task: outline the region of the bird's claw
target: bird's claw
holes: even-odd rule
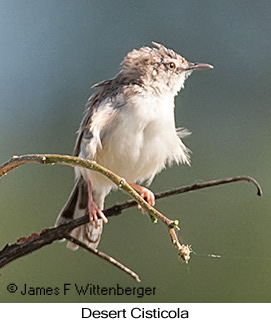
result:
[[[104,214],[97,206],[92,200],[90,203],[89,201],[89,221],[92,226],[94,223],[95,228],[98,228],[98,221],[100,217],[102,219],[104,223],[108,223],[108,219],[107,218]]]
[[[154,193],[150,190],[144,187],[134,184],[130,184],[131,186],[132,187],[139,192],[140,196],[148,203],[152,206],[156,205],[155,204],[155,197]],[[138,203],[138,209],[140,209],[143,215],[145,212],[145,211]]]

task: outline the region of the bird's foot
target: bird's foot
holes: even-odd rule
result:
[[[92,183],[88,182],[88,196],[89,194],[88,202],[89,220],[90,224],[93,225],[94,223],[95,228],[98,228],[98,219],[100,218],[102,219],[104,223],[108,223],[108,219],[107,218],[102,211],[101,211],[93,200],[92,195],[92,189],[91,184]]]
[[[108,223],[108,219],[107,218],[104,214],[97,206],[95,202],[91,201],[90,200],[88,204],[89,212],[89,220],[90,224],[95,226],[96,229],[98,226],[98,219],[100,218],[102,219],[104,223]]]
[[[152,206],[156,205],[155,204],[155,198],[154,193],[150,190],[146,188],[136,184],[131,183],[130,186],[137,191],[138,191],[142,198],[148,203]],[[138,204],[138,208],[142,210],[140,211],[144,214],[145,212],[143,208]]]

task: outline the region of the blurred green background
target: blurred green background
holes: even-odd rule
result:
[[[1,102],[0,133],[0,163],[8,160],[11,156],[29,153],[71,153],[86,101],[93,91],[89,88],[92,84],[115,75],[125,54],[132,49],[151,44],[152,39],[177,51],[189,60],[207,62],[215,66],[215,70],[195,73],[188,80],[185,88],[176,99],[176,123],[189,129],[193,133],[183,141],[192,151],[192,166],[175,166],[164,171],[156,177],[151,187],[155,192],[197,182],[237,175],[249,175],[255,177],[263,186],[264,196],[259,198],[252,184],[238,183],[185,194],[156,202],[157,208],[171,218],[180,220],[182,241],[191,245],[195,252],[188,265],[177,259],[176,249],[172,246],[166,228],[161,224],[154,225],[136,209],[132,209],[117,217],[111,219],[105,227],[100,249],[121,261],[140,275],[143,283],[137,284],[127,275],[100,259],[82,250],[75,252],[68,250],[63,243],[55,243],[9,265],[0,272],[0,301],[5,302],[266,302],[271,302],[271,234],[270,136],[271,122],[270,108],[271,68],[270,62],[271,46],[271,1],[165,1],[149,0],[135,1],[107,0],[23,1],[0,1],[0,94]],[[65,166],[49,166],[29,165],[18,169],[1,179],[0,192],[0,247],[19,238],[53,225],[73,186],[73,169]],[[79,297],[74,292],[66,296],[22,297],[19,293],[9,294],[6,290],[7,284],[52,287],[75,283],[80,284],[90,283],[110,287],[118,283],[122,286],[156,287],[156,295],[139,299],[135,297]],[[107,197],[106,206],[127,198],[118,192]],[[211,254],[221,255],[212,259]]]

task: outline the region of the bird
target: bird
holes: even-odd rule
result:
[[[156,175],[166,167],[176,163],[190,164],[190,151],[181,140],[190,133],[184,128],[175,128],[175,106],[174,99],[180,90],[184,88],[185,81],[193,71],[212,69],[212,65],[204,63],[191,63],[175,51],[155,42],[152,42],[153,47],[144,46],[139,49],[135,49],[128,53],[123,59],[119,73],[113,78],[93,85],[96,91],[87,101],[84,114],[78,132],[73,155],[85,159],[97,162],[123,178],[151,205],[155,205],[155,198],[153,192],[142,184],[150,185]],[[75,185],[66,203],[59,214],[56,222],[57,226],[85,215],[89,215],[89,222],[72,230],[71,235],[92,248],[97,248],[101,238],[103,226],[108,220],[103,213],[104,201],[110,191],[117,188],[111,181],[100,173],[82,168],[75,168]],[[72,249],[77,249],[78,245],[69,241],[66,246]]]

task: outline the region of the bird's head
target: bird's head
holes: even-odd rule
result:
[[[171,94],[176,95],[181,88],[183,88],[186,78],[194,71],[208,69],[212,69],[213,65],[202,63],[190,63],[182,56],[160,44],[153,42],[155,48],[143,47],[138,50],[134,50],[127,54],[122,63],[121,75],[129,82],[139,84],[148,91],[153,91],[159,94]]]

